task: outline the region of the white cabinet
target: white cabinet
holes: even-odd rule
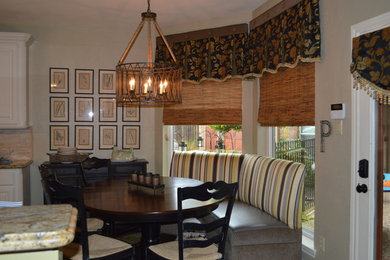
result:
[[[5,201],[14,202],[21,202],[25,205],[30,205],[30,193],[29,170],[29,166],[24,168],[0,169],[0,201],[5,202]]]
[[[27,49],[32,35],[24,33],[0,32],[0,129],[11,129],[24,128],[28,127],[27,100]]]

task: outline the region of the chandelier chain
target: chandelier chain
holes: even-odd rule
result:
[[[147,12],[151,12],[150,7],[150,0],[147,0],[148,6]]]

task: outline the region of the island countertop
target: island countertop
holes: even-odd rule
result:
[[[0,164],[0,169],[9,169],[20,168],[24,168],[28,166],[32,163],[32,160],[15,160],[8,164]]]
[[[66,245],[73,241],[77,218],[77,209],[68,204],[60,205],[47,205],[25,206],[13,208],[0,208],[0,253],[24,251],[42,250],[49,249],[58,248]]]

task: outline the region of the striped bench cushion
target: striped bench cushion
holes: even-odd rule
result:
[[[202,152],[191,151],[187,152],[174,152],[172,157],[170,171],[170,177],[181,177],[197,179],[205,182],[210,181],[215,182],[221,180],[228,183],[237,182],[239,179],[240,168],[245,155],[241,154],[233,153],[222,153]]]
[[[303,164],[290,161],[255,155],[246,154],[242,165],[240,174],[238,195],[240,200],[258,208],[264,211],[285,223],[292,229],[297,229],[301,228],[302,197],[303,191],[305,168]]]

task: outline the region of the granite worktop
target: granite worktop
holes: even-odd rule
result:
[[[0,169],[5,169],[20,168],[24,168],[28,166],[32,163],[32,160],[15,160],[8,164],[0,164]]]
[[[0,208],[0,253],[10,252],[27,251],[51,249],[61,247],[73,242],[77,218],[77,210],[70,205],[66,204],[60,205],[47,205],[25,206],[14,208]]]

